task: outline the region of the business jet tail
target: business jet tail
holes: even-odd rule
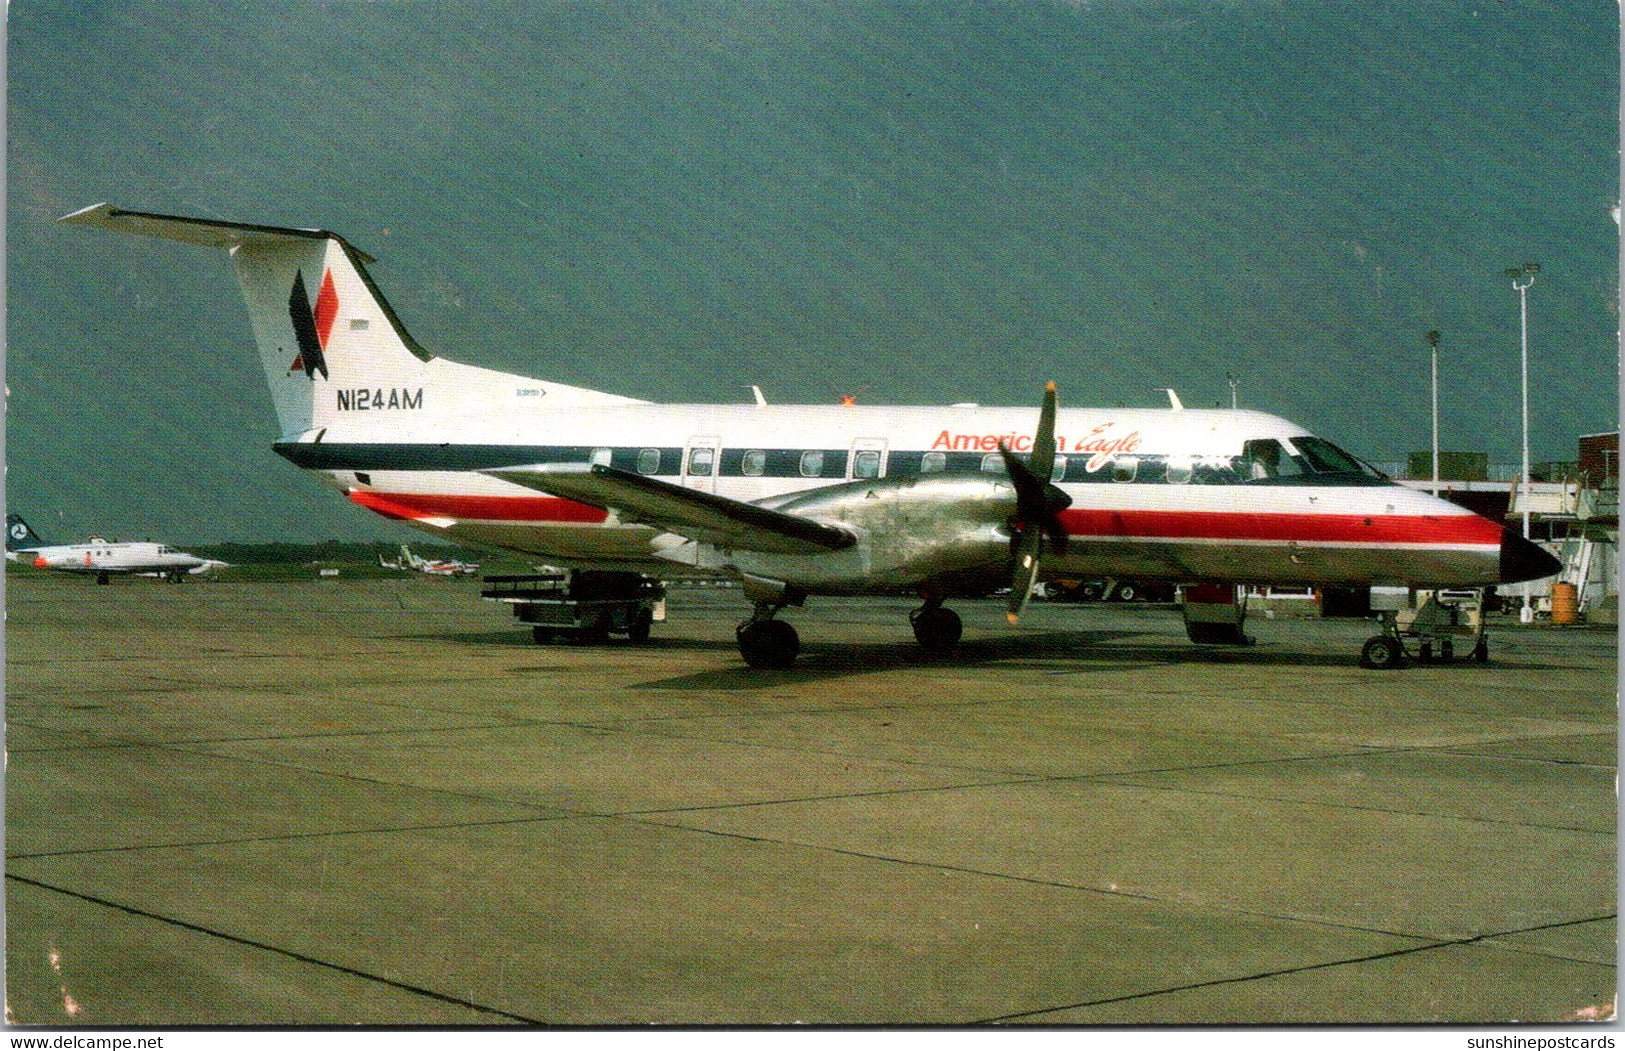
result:
[[[45,542],[18,514],[7,514],[7,537],[6,548],[8,552],[45,546]]]

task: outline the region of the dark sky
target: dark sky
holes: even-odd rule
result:
[[[1051,378],[1068,404],[1157,405],[1170,385],[1192,406],[1228,402],[1227,372],[1240,376],[1243,404],[1280,413],[1379,462],[1428,445],[1427,329],[1442,330],[1443,445],[1518,459],[1517,299],[1503,270],[1527,259],[1543,265],[1531,298],[1533,457],[1572,460],[1577,435],[1618,427],[1618,8],[1614,3],[905,2],[769,3],[357,3],[172,4],[19,0],[9,7],[7,499],[53,541],[95,531],[182,542],[411,536],[322,489],[269,451],[277,428],[225,254],[59,226],[53,218],[104,199],[132,208],[338,230],[380,260],[372,271],[420,343],[454,360],[657,400],[740,401],[759,383],[773,401],[1032,404]]]

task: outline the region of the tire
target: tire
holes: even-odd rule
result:
[[[1440,662],[1446,662],[1453,661],[1455,657],[1453,642],[1447,639],[1440,642],[1439,656]]]
[[[1138,592],[1135,586],[1131,584],[1123,584],[1118,587],[1115,597],[1117,601],[1126,602],[1134,601],[1138,596]]]
[[[1383,636],[1377,636],[1368,640],[1361,649],[1360,666],[1371,669],[1391,669],[1399,667],[1404,652],[1398,640]]]
[[[1471,653],[1472,660],[1477,663],[1487,663],[1489,659],[1489,651],[1487,642],[1487,638],[1481,638]]]
[[[627,632],[627,639],[633,644],[642,644],[648,641],[651,632],[652,620],[652,612],[647,609],[641,609],[635,614]]]
[[[536,625],[533,629],[532,633],[534,642],[539,645],[548,645],[555,641],[557,633],[553,628],[540,625]]]
[[[1098,582],[1091,581],[1083,584],[1077,589],[1077,595],[1081,601],[1095,602],[1102,599],[1104,592],[1104,585]]]
[[[792,666],[799,652],[799,638],[794,628],[787,622],[775,620],[749,621],[736,632],[741,655],[749,666],[756,669],[784,669]]]
[[[928,652],[943,653],[952,651],[957,645],[962,635],[962,620],[954,611],[939,606],[917,610],[910,617],[911,625],[919,645]]]

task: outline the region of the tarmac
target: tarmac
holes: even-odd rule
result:
[[[94,582],[22,571],[7,576],[7,1020],[39,1026],[936,1025],[1158,1025],[1559,1022],[1612,1016],[1616,985],[1616,630],[1493,627],[1491,661],[1364,671],[1355,658],[1371,627],[1357,622],[1254,618],[1254,648],[1193,647],[1170,607],[1037,605],[1011,630],[999,602],[961,603],[966,639],[953,657],[928,657],[912,643],[905,600],[816,600],[788,614],[804,641],[796,669],[752,672],[739,660],[731,630],[746,610],[736,591],[678,591],[648,645],[539,646],[471,581]]]

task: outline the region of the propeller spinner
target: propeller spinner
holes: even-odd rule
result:
[[[1052,381],[1046,385],[1039,423],[1031,453],[1025,463],[1000,442],[999,450],[1016,492],[1017,510],[1009,525],[1012,533],[1013,571],[1007,618],[1011,624],[1017,623],[1029,600],[1038,575],[1040,555],[1046,536],[1057,553],[1065,553],[1067,535],[1058,513],[1071,505],[1071,499],[1051,482],[1056,462],[1055,428],[1057,409],[1056,385]]]

